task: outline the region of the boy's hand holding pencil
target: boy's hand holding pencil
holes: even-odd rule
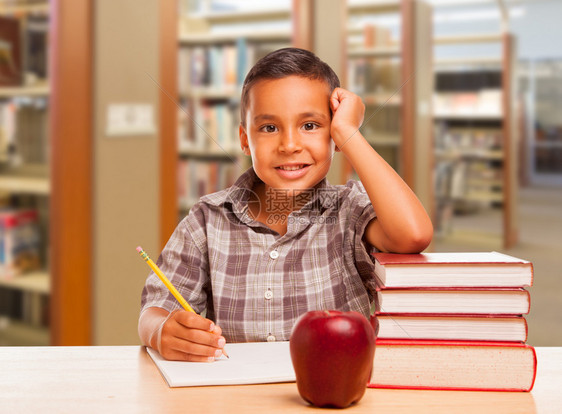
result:
[[[141,247],[137,247],[137,251],[185,310],[177,310],[170,313],[161,308],[149,308],[141,317],[151,318],[149,325],[156,325],[147,342],[150,347],[157,350],[164,359],[197,362],[211,362],[223,355],[228,356],[224,349],[226,341],[222,334],[221,328],[216,325],[211,321],[197,314],[171,283],[158,267],[144,251]]]
[[[183,310],[177,310],[169,314],[156,333],[156,348],[163,357],[169,360],[183,360],[195,362],[211,362],[221,357],[226,342],[224,337],[221,336],[222,330],[211,321],[195,313]]]

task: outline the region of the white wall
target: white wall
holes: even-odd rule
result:
[[[536,0],[526,2],[524,6],[526,10],[525,16],[512,22],[512,30],[518,37],[518,53],[519,59],[548,59],[553,58],[562,59],[562,26],[561,22],[562,14],[562,1],[558,0]]]

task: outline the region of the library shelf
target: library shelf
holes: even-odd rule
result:
[[[28,97],[47,97],[50,93],[50,89],[48,85],[39,85],[35,86],[24,86],[4,87],[0,87],[0,98]]]
[[[205,20],[213,24],[217,24],[243,22],[259,21],[266,20],[280,20],[289,19],[291,16],[291,10],[288,8],[266,8],[259,10],[243,10],[217,11],[193,13],[190,18]]]
[[[537,141],[534,146],[538,149],[561,149],[562,147],[562,142],[558,141]]]
[[[0,190],[9,192],[13,194],[30,194],[44,196],[48,196],[50,193],[50,180],[47,178],[30,177],[9,175],[0,175]]]
[[[35,271],[22,274],[7,278],[8,277],[0,277],[0,287],[5,287],[18,290],[43,294],[50,294],[50,277],[48,271]]]
[[[401,143],[401,137],[399,134],[387,133],[376,132],[368,135],[367,141],[374,147],[380,146],[395,147],[399,147]]]
[[[474,158],[492,160],[501,160],[504,158],[504,154],[502,150],[492,150],[486,149],[482,150],[478,149],[451,149],[447,150],[435,150],[435,156],[440,159],[445,159],[452,160],[466,158]]]
[[[377,57],[381,58],[388,57],[401,57],[401,50],[399,46],[389,46],[385,47],[375,47],[368,48],[366,47],[362,48],[358,48],[348,51],[348,58],[373,57]]]
[[[442,234],[440,226],[451,229],[455,232],[454,226],[447,222],[457,208],[463,213],[469,205],[474,206],[473,212],[479,213],[483,207],[502,207],[501,237],[495,237],[494,232],[487,235],[495,240],[503,240],[497,248],[514,246],[518,238],[517,221],[514,211],[516,200],[516,131],[514,124],[512,92],[514,47],[513,37],[507,32],[497,33],[485,33],[437,37],[433,40],[435,45],[498,43],[501,47],[500,56],[477,56],[436,60],[434,66],[437,86],[433,101],[440,104],[440,108],[435,109],[433,116],[436,127],[435,140],[436,174],[436,202],[439,206],[436,217],[436,234]]]
[[[487,179],[469,178],[467,181],[472,185],[486,186],[490,187],[501,188],[503,185],[503,181],[500,179]]]
[[[350,18],[346,24],[348,72],[347,88],[359,95],[368,107],[361,130],[366,139],[401,176],[417,195],[427,210],[432,211],[433,207],[430,168],[433,156],[431,141],[432,130],[431,97],[433,91],[432,8],[426,1],[393,0],[365,1],[350,1],[346,7]],[[395,33],[384,24],[376,23],[379,17],[396,19],[399,23],[399,33]],[[354,176],[352,166],[344,162],[344,181]],[[364,20],[363,27],[353,20]],[[391,92],[381,94],[381,88]]]
[[[270,51],[282,47],[290,46],[294,36],[293,29],[267,23],[285,21],[291,26],[292,8],[266,8],[260,10],[239,10],[191,12],[185,9],[178,13],[180,33],[177,38],[178,56],[178,95],[182,103],[182,110],[178,112],[178,137],[176,147],[177,165],[177,203],[180,219],[192,206],[199,197],[209,192],[219,191],[232,184],[234,180],[250,163],[239,148],[238,132],[241,85],[247,71],[255,61]],[[245,26],[240,23],[266,23],[254,29]]]
[[[0,320],[0,346],[46,346],[50,345],[50,329],[47,327],[38,326],[31,324],[4,318]]]
[[[460,44],[467,43],[471,44],[482,43],[496,43],[502,41],[502,33],[483,33],[485,34],[473,33],[475,34],[470,34],[447,36],[439,36],[434,38],[434,44],[438,45],[453,44]]]
[[[0,3],[0,15],[18,15],[30,13],[39,13],[37,12],[47,13],[49,10],[49,5],[47,1],[42,2],[27,4],[23,3],[19,4],[10,4],[7,2]]]
[[[437,71],[442,68],[447,68],[457,66],[460,70],[464,70],[472,68],[473,71],[475,66],[486,67],[491,66],[501,68],[502,63],[502,59],[498,57],[482,56],[476,56],[468,58],[464,57],[460,58],[448,58],[436,59],[434,62]]]
[[[182,157],[186,157],[193,158],[214,160],[215,159],[223,159],[228,160],[237,158],[243,155],[242,150],[233,150],[227,149],[223,150],[219,149],[210,150],[198,148],[193,148],[185,146],[179,148],[179,155]]]
[[[49,125],[50,119],[51,80],[48,76],[48,55],[51,49],[51,9],[53,2],[48,0],[38,1],[17,0],[0,2],[0,15],[17,21],[20,34],[19,38],[10,39],[20,52],[20,60],[26,64],[25,71],[20,67],[20,77],[9,86],[0,86],[0,99],[7,110],[6,114],[13,118],[13,128],[3,129],[4,125],[0,124],[0,130],[13,134],[9,145],[2,151],[6,153],[0,165],[0,192],[10,195],[9,214],[24,209],[37,211],[37,232],[48,231],[51,226],[49,206],[52,194],[48,160],[51,150]],[[4,300],[16,304],[13,308],[14,314],[3,315],[0,325],[0,344],[5,345],[49,345],[50,329],[46,326],[48,299],[51,294],[51,280],[49,271],[44,269],[14,275],[8,270],[0,275],[0,288]],[[49,241],[41,239],[40,248],[42,258],[50,257],[40,266],[47,268],[51,259]],[[31,322],[27,318],[31,310]]]
[[[222,100],[239,100],[239,91],[235,88],[209,87],[194,87],[184,92],[180,93],[180,97],[185,98],[189,98],[201,100],[201,99]]]
[[[392,91],[388,91],[387,93],[375,93],[371,94],[367,93],[362,95],[363,102],[367,105],[374,105],[397,106],[402,106],[402,100],[400,95],[396,94]]]
[[[383,13],[390,13],[399,11],[401,6],[401,0],[355,0],[349,2],[348,7],[349,12],[356,14]]]
[[[469,192],[464,198],[465,200],[480,203],[503,203],[503,197],[502,193],[486,192]]]
[[[181,200],[180,199],[178,207],[179,206],[180,213],[188,213],[191,208],[199,201],[195,199],[196,200]]]
[[[210,45],[234,43],[240,38],[243,38],[251,42],[290,42],[291,36],[290,31],[284,30],[279,30],[277,31],[256,31],[248,32],[248,31],[217,33],[206,33],[184,34],[180,35],[179,40],[179,44],[185,46],[191,46]]]
[[[433,116],[435,120],[448,120],[452,121],[457,120],[464,120],[487,121],[494,121],[501,122],[503,118],[503,114],[499,114],[491,113],[493,114],[479,113],[465,113],[443,112],[435,112]]]

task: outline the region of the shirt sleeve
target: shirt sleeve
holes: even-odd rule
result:
[[[345,186],[351,189],[348,195],[350,203],[350,222],[348,238],[351,242],[352,246],[352,254],[355,266],[369,294],[371,301],[376,297],[376,281],[374,275],[374,263],[370,254],[377,250],[368,244],[364,238],[365,230],[370,221],[377,217],[368,195],[360,182],[349,180]]]
[[[207,297],[210,293],[210,282],[208,268],[208,255],[206,251],[204,217],[200,207],[197,205],[191,209],[190,214],[179,223],[157,260],[157,265],[183,297],[198,314],[206,309]],[[179,303],[155,274],[150,272],[142,292],[141,303],[141,313],[149,307],[160,307],[170,312],[181,307]]]

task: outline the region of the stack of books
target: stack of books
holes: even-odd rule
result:
[[[445,253],[403,254],[374,253],[376,278],[379,286],[378,307],[374,311],[379,327],[372,378],[369,386],[375,388],[400,388],[528,391],[532,388],[536,374],[536,355],[533,347],[527,345],[527,325],[524,315],[530,310],[530,296],[526,288],[533,284],[533,267],[531,262],[496,252],[477,253]]]

